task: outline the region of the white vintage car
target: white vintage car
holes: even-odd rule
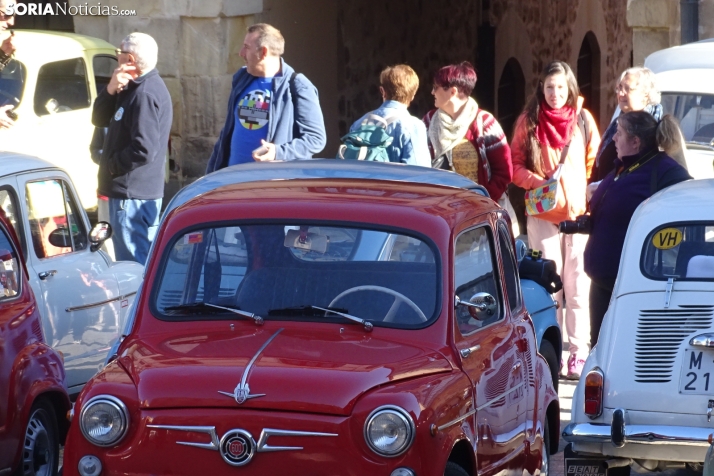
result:
[[[671,114],[678,119],[687,145],[686,156],[687,165],[690,173],[694,178],[714,178],[714,39],[710,39],[660,50],[648,56],[645,61],[645,66],[655,72],[658,87],[662,94],[661,102],[665,113]]]
[[[573,396],[571,422],[563,431],[563,438],[571,443],[566,450],[566,475],[586,467],[591,476],[599,475],[628,473],[631,467],[653,471],[676,466],[700,470],[708,447],[708,437],[714,430],[714,234],[714,178],[679,183],[658,193],[637,208],[628,230],[612,299],[604,319],[597,344],[586,361],[581,378]]]
[[[108,83],[117,64],[115,46],[101,39],[72,33],[45,31],[18,31],[14,32],[14,41],[17,46],[13,59],[0,74],[0,105],[12,104],[17,117],[14,128],[0,131],[0,142],[4,151],[11,151],[40,157],[67,171],[75,183],[77,192],[84,207],[89,210],[97,207],[97,165],[91,160],[89,148],[94,128],[91,122],[92,105],[98,94]],[[5,32],[0,35],[0,41],[10,34]]]
[[[143,276],[143,266],[133,262],[114,262],[103,250],[91,245],[89,238],[90,223],[78,199],[73,183],[63,170],[41,159],[0,151],[0,206],[17,231],[29,274],[29,280],[40,309],[43,331],[46,341],[63,354],[70,396],[76,395],[87,381],[103,366],[107,354],[123,328],[127,310],[132,302]],[[0,272],[0,285],[4,275]]]

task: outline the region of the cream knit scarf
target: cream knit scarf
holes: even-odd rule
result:
[[[437,110],[431,120],[428,132],[428,138],[432,145],[434,152],[434,158],[437,158],[450,150],[455,146],[466,136],[466,132],[475,119],[478,111],[478,106],[476,102],[473,98],[469,97],[460,114],[454,119],[448,114],[440,109]]]

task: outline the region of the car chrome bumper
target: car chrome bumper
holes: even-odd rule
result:
[[[703,428],[676,426],[639,425],[624,425],[624,437],[623,444],[632,443],[655,445],[675,445],[700,447],[705,449],[709,447],[708,436],[714,432],[713,428]],[[566,441],[574,443],[613,443],[612,426],[607,424],[585,423],[571,423],[563,430],[562,435]]]

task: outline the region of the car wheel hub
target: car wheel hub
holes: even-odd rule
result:
[[[40,412],[35,412],[32,416],[28,424],[23,445],[22,474],[28,476],[50,476],[52,471],[53,464],[53,460],[50,447],[51,444],[49,435],[41,419],[38,414]]]

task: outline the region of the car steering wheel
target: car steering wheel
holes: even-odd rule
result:
[[[388,294],[394,296],[395,300],[384,318],[382,322],[392,322],[400,305],[404,303],[411,307],[417,314],[421,322],[426,322],[427,318],[420,308],[409,298],[402,294],[386,287],[370,285],[361,285],[347,289],[335,297],[328,306],[329,308],[333,308],[338,301],[349,294],[362,291],[376,291]]]

